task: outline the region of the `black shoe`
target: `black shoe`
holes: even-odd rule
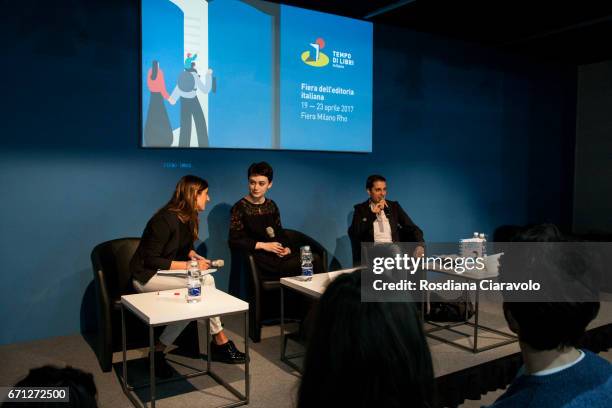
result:
[[[166,360],[165,355],[162,351],[157,351],[154,353],[154,357],[155,373],[156,377],[161,379],[165,379],[169,378],[173,376],[173,370]]]
[[[241,352],[235,347],[234,343],[230,340],[224,344],[218,346],[213,340],[211,343],[211,357],[213,361],[216,361],[231,364],[242,364],[246,362],[245,354]]]

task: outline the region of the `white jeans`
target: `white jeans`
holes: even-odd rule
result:
[[[138,280],[133,280],[134,287],[139,293],[185,288],[187,283],[186,278],[173,276],[166,276],[154,275],[144,286]],[[173,344],[176,339],[187,326],[189,322],[180,322],[167,325],[159,339],[166,346]],[[209,319],[210,325],[210,333],[213,335],[220,333],[223,329],[220,318],[218,317],[213,317]],[[202,285],[215,287],[214,279],[212,275],[208,274],[203,276],[202,281]]]

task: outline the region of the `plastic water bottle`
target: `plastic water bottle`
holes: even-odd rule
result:
[[[201,298],[201,288],[200,273],[197,260],[192,260],[188,262],[187,293],[187,303],[193,303],[200,302]]]
[[[487,247],[486,242],[487,244],[486,238],[484,233],[480,233],[479,236],[480,240],[481,238],[482,252],[482,256],[483,258],[487,256]]]
[[[301,256],[301,260],[302,280],[307,281],[312,280],[313,270],[312,258],[312,253],[309,246],[305,246],[300,249]]]

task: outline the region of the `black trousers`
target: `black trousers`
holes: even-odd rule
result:
[[[255,251],[253,254],[255,261],[264,279],[276,280],[282,277],[287,277],[301,275],[301,262],[299,253],[292,253],[289,255],[284,257],[280,257],[273,253],[261,251]],[[317,254],[313,254],[313,265],[314,273],[319,273],[323,272],[323,267],[321,258]]]
[[[299,252],[291,254],[285,257],[279,257],[275,254],[262,251],[257,251],[252,254],[264,280],[277,280],[283,277],[297,276],[301,274],[301,261]],[[287,318],[297,319],[303,322],[306,320],[315,302],[311,299],[305,296],[298,294],[291,290],[285,290],[285,309]],[[323,266],[321,258],[317,254],[313,254],[313,265],[314,273],[319,273],[323,272]],[[278,301],[274,301],[274,308],[278,307]],[[303,331],[303,324],[299,330]],[[277,314],[273,314],[280,315],[279,310]]]

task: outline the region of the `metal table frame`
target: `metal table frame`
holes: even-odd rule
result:
[[[425,306],[427,301],[426,295],[427,291],[423,291],[423,300],[421,310],[422,318],[424,323],[435,326],[434,328],[426,329],[425,332],[426,336],[445,343],[473,353],[477,353],[510,344],[518,341],[518,337],[512,334],[508,333],[483,325],[479,321],[479,299],[480,285],[477,285],[475,296],[474,319],[473,324],[468,317],[466,308],[466,321],[444,324],[426,320]],[[432,333],[445,330],[467,337],[474,337],[473,347],[466,346],[455,341],[444,338]],[[478,347],[478,334],[479,330],[494,333],[506,338],[484,347]],[[473,335],[454,329],[459,326],[468,326],[473,328]],[[480,280],[478,279],[458,275],[455,277],[471,280]],[[422,277],[426,277],[427,270],[422,270]],[[445,273],[441,271],[433,270],[433,272],[440,273]]]
[[[299,290],[287,285],[284,285],[281,280],[280,287],[280,304],[281,313],[280,324],[280,360],[301,374],[304,369],[292,361],[294,359],[304,357],[306,353],[303,351],[287,355],[286,351],[288,339],[291,337],[291,333],[287,334],[285,331],[285,290],[287,289],[297,293],[302,296],[316,300],[317,300],[322,296],[322,292],[304,291]],[[312,275],[314,280],[316,276],[326,275],[330,282],[340,273],[352,273],[365,268],[362,265],[357,267],[337,270]],[[291,278],[299,278],[299,276],[292,277],[286,277],[282,279]],[[330,276],[334,273],[334,277]]]
[[[280,347],[281,361],[285,363],[298,372],[302,374],[303,369],[291,360],[294,359],[304,357],[306,352],[299,352],[288,355],[286,353],[287,344],[289,337],[285,331],[285,322],[284,309],[285,303],[284,299],[285,293],[285,289],[289,289],[303,296],[311,297],[316,299],[316,297],[307,294],[293,289],[287,286],[287,287],[281,284],[280,287],[280,300],[281,306],[280,329]]]
[[[156,384],[172,382],[183,379],[191,378],[203,375],[208,375],[218,383],[239,399],[239,401],[217,407],[220,408],[227,408],[245,405],[249,404],[250,390],[249,360],[248,317],[248,310],[234,313],[221,314],[218,316],[225,316],[244,313],[245,364],[245,393],[244,395],[211,370],[211,357],[210,346],[211,338],[209,324],[209,318],[205,318],[206,322],[207,353],[206,370],[200,370],[193,368],[194,372],[184,375],[177,376],[167,379],[156,381],[155,374],[154,355],[155,351],[154,332],[154,328],[158,326],[164,326],[169,323],[151,325],[145,322],[149,327],[149,341],[150,379],[150,383],[144,383],[133,386],[127,383],[126,332],[124,309],[125,305],[121,301],[122,337],[122,356],[123,360],[122,371],[122,387],[124,392],[136,408],[145,408],[146,404],[140,401],[134,390],[143,388],[150,387],[150,394],[151,398],[150,407],[155,408],[156,402],[155,398],[156,388]],[[201,320],[199,319],[189,319],[184,321]],[[172,322],[177,323],[181,321]]]

